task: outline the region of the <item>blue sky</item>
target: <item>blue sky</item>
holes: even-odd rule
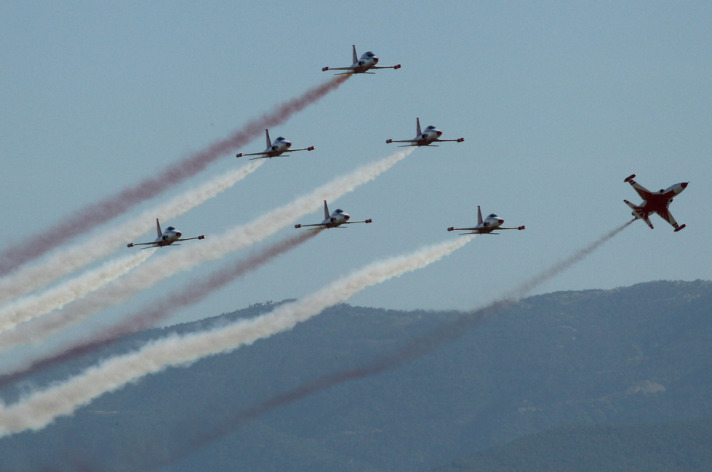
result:
[[[64,2],[9,2],[0,5],[0,103],[3,239],[2,248],[45,229],[73,211],[116,192],[225,137],[249,121],[331,77],[320,67],[350,64],[352,43],[360,54],[372,49],[384,64],[403,64],[400,70],[355,77],[270,133],[287,137],[297,146],[317,145],[315,151],[272,160],[224,194],[171,222],[186,234],[215,234],[249,221],[335,177],[397,150],[384,140],[413,137],[416,117],[443,130],[445,138],[465,137],[465,143],[417,150],[381,177],[332,203],[357,219],[374,218],[374,224],[329,231],[218,292],[199,305],[176,313],[176,319],[200,318],[270,300],[300,297],[371,261],[458,236],[444,229],[473,224],[478,206],[528,230],[478,238],[449,257],[425,269],[366,290],[351,300],[353,304],[390,308],[467,309],[488,302],[630,218],[622,199],[640,201],[623,179],[635,171],[639,182],[654,191],[685,180],[691,184],[670,208],[685,230],[678,233],[654,215],[655,231],[638,222],[571,270],[538,288],[538,292],[616,287],[658,279],[712,279],[708,248],[712,233],[709,215],[712,136],[712,5],[708,2],[413,2],[405,8],[398,2]],[[165,281],[115,312],[122,313],[244,255],[239,253]],[[172,196],[244,163],[227,154],[205,172],[164,196]],[[112,230],[112,223],[87,230],[86,244]],[[262,150],[263,137],[257,138],[241,152]],[[320,200],[307,222],[321,220]],[[266,242],[273,242],[296,231],[290,227]],[[146,221],[146,239],[153,238],[153,221]],[[132,214],[158,203],[150,200]]]

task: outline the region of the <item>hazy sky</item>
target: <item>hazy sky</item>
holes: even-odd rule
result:
[[[465,142],[418,149],[384,175],[329,205],[349,212],[354,219],[374,218],[373,224],[328,231],[216,293],[196,307],[176,312],[177,319],[200,318],[270,300],[300,297],[369,262],[458,236],[445,228],[474,225],[477,205],[504,218],[506,225],[526,225],[526,231],[479,237],[438,264],[367,290],[350,300],[352,304],[391,308],[464,309],[478,307],[632,217],[622,200],[640,201],[624,178],[635,171],[641,184],[654,191],[687,180],[690,185],[671,207],[672,214],[688,227],[679,233],[655,215],[653,231],[639,221],[571,270],[540,287],[538,292],[623,286],[656,279],[710,279],[712,105],[712,2],[410,2],[295,2],[174,1],[61,2],[5,1],[0,8],[0,154],[3,248],[44,230],[74,211],[137,182],[239,130],[245,123],[332,77],[321,67],[349,65],[353,43],[359,53],[374,51],[384,65],[401,63],[403,68],[354,77],[320,101],[269,132],[292,139],[295,147],[316,146],[317,150],[271,160],[227,192],[164,226],[175,225],[186,235],[215,234],[251,220],[363,164],[389,155],[398,149],[384,140],[413,138],[416,117],[445,131],[443,138],[465,137]],[[119,315],[247,254],[245,250],[165,281],[115,311]],[[235,159],[233,153],[262,151],[265,139],[258,135],[249,145],[228,154],[193,179],[162,196],[170,197],[247,162]],[[155,199],[107,225],[86,228],[85,245],[161,200]],[[320,222],[322,201],[314,201],[314,212],[300,222]],[[146,220],[145,241],[154,238],[154,220]],[[298,231],[290,226],[266,242],[273,242]],[[194,242],[156,252],[186,250]],[[131,250],[120,244],[112,258]]]

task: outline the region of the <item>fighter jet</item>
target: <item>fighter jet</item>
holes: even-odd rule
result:
[[[196,237],[186,238],[181,238],[182,233],[172,226],[168,227],[165,232],[161,231],[159,220],[156,219],[157,238],[153,242],[137,243],[130,243],[126,246],[130,248],[138,245],[150,246],[142,249],[147,249],[151,247],[160,247],[167,246],[179,241],[184,241],[198,239],[205,239],[205,235],[201,235]]]
[[[424,132],[421,131],[421,127],[419,122],[419,118],[416,118],[416,137],[409,140],[396,140],[390,139],[386,140],[386,143],[409,143],[398,147],[421,146],[426,146],[431,145],[435,147],[439,147],[437,145],[433,145],[434,142],[463,142],[465,138],[451,139],[439,139],[443,132],[432,125],[431,125],[426,128]]]
[[[666,189],[662,189],[657,192],[651,192],[633,180],[637,174],[633,174],[623,180],[630,184],[643,200],[641,204],[637,206],[626,200],[623,201],[633,210],[632,215],[637,219],[642,219],[652,230],[653,226],[649,219],[650,213],[656,213],[674,227],[675,232],[679,231],[687,225],[679,225],[668,210],[669,205],[673,200],[673,198],[683,191],[687,186],[689,182],[678,183]]]
[[[373,52],[369,51],[363,54],[360,59],[358,59],[355,47],[353,44],[353,63],[351,66],[343,67],[323,67],[321,71],[336,70],[348,71],[335,74],[337,75],[366,73],[367,74],[374,74],[374,72],[368,72],[372,69],[397,69],[402,68],[400,64],[393,66],[376,66],[380,59],[375,56]]]
[[[501,226],[505,221],[493,213],[489,215],[483,220],[481,209],[478,204],[478,219],[477,226],[469,228],[459,228],[451,227],[447,228],[447,231],[468,231],[460,234],[499,234],[495,232],[495,230],[524,230],[526,226],[510,227],[503,227]]]
[[[263,158],[271,158],[283,155],[287,156],[289,152],[304,151],[311,151],[315,149],[315,146],[311,146],[306,148],[295,149],[291,149],[292,143],[284,138],[280,136],[273,143],[270,139],[268,129],[265,130],[266,138],[266,148],[263,152],[245,154],[241,153],[236,154],[236,159],[245,156],[259,156],[249,159],[251,160]]]
[[[350,215],[339,209],[330,214],[328,208],[326,200],[324,200],[324,219],[321,223],[311,224],[296,224],[294,228],[311,227],[315,227],[312,229],[329,228],[336,228],[343,224],[366,223],[372,223],[372,219],[368,219],[361,221],[349,221]]]

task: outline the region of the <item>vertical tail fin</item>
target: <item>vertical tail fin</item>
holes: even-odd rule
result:
[[[416,136],[420,137],[422,135],[421,128],[419,121],[419,117],[417,117],[416,120],[417,127]]]
[[[480,225],[484,224],[483,223],[483,220],[480,206],[478,204],[478,220],[477,224]]]
[[[162,231],[159,222],[158,218],[156,218],[156,219],[157,237],[160,238],[162,237]]]
[[[268,129],[265,129],[266,139],[266,148],[267,148],[271,147],[272,143],[270,139],[269,132],[268,134]]]
[[[356,52],[355,45],[353,45],[353,62],[355,65],[358,61],[357,53]]]
[[[324,219],[328,219],[330,218],[330,214],[328,210],[327,202],[328,201],[324,200]]]

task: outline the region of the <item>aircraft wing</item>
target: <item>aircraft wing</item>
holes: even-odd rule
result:
[[[304,148],[290,149],[286,152],[306,151],[311,151],[315,149],[315,146],[311,146]]]
[[[450,227],[446,229],[448,230],[446,231],[467,231],[470,233],[461,233],[464,234],[484,234],[484,233],[481,228],[474,227],[468,228],[460,228]]]
[[[679,228],[678,224],[672,215],[667,208],[656,211],[660,217],[667,221],[671,226],[675,227],[677,232],[677,228]]]
[[[244,157],[247,156],[254,156],[267,157],[268,152],[259,152],[257,153],[240,153],[236,154],[236,158]]]
[[[347,221],[340,224],[346,224],[363,223],[372,223],[372,219],[365,219],[367,220],[357,221]]]
[[[127,247],[141,246],[145,246],[158,247],[160,243],[156,242],[147,242],[145,243],[131,243],[127,244]]]
[[[297,228],[308,227],[313,227],[326,228],[327,224],[325,223],[318,223],[316,224],[297,224],[293,227]]]
[[[458,138],[456,139],[435,139],[435,142],[464,142],[464,138]]]
[[[466,231],[466,233],[462,233],[463,235],[470,234],[488,234],[495,235],[499,234],[495,231],[502,230],[524,230],[526,226],[520,226],[518,227],[499,227],[491,229],[479,227],[465,228],[459,228],[451,227],[447,228],[447,231]]]
[[[397,140],[389,139],[385,141],[387,142],[386,143],[415,143],[418,141],[414,139],[406,140]]]
[[[205,235],[200,235],[200,236],[188,238],[184,238],[176,239],[175,242],[181,241],[196,240],[196,239],[199,240],[205,239]]]
[[[407,144],[397,146],[399,147],[417,147],[419,146],[418,141],[417,139],[403,140],[397,140],[389,139],[385,142],[389,144],[392,143],[409,143]]]
[[[632,175],[625,179],[624,181],[629,183],[643,200],[649,200],[649,196],[653,194],[653,193],[638,183],[634,180],[635,174]]]
[[[355,67],[351,66],[345,67],[327,67],[329,66],[322,68],[322,71],[337,70],[343,70],[350,71],[354,71]]]

